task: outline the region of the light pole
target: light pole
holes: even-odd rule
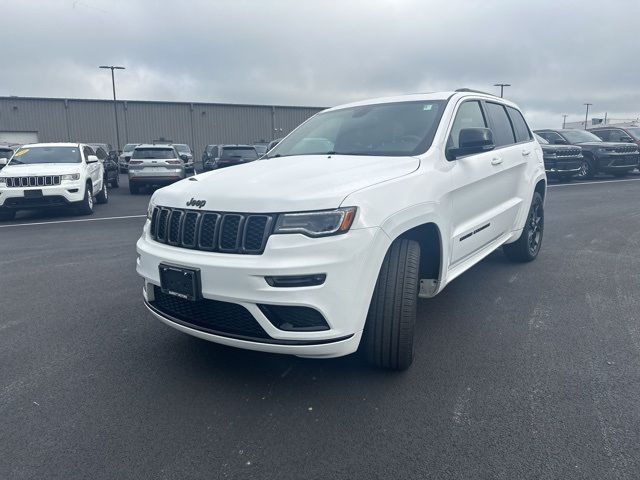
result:
[[[563,120],[562,129],[565,129],[566,123],[566,119],[568,115],[566,114],[561,115],[563,116]]]
[[[115,82],[114,70],[124,70],[126,67],[118,66],[106,66],[102,65],[104,66],[99,66],[100,69],[110,69],[111,71],[112,82],[113,94],[113,98],[114,112],[116,132],[116,143],[117,141],[116,149],[119,153],[120,148],[119,131],[117,109],[117,104]]]
[[[511,85],[512,84],[501,83],[497,83],[493,86],[500,87],[500,97],[503,98],[504,88],[505,87],[510,87]]]
[[[583,103],[585,104],[582,104],[586,106],[585,121],[585,128],[583,129],[587,130],[587,126],[588,118],[589,107],[593,105],[592,103]]]

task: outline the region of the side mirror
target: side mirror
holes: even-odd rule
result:
[[[3,157],[1,158],[0,159],[0,168],[7,165],[9,160],[8,158]]]
[[[459,148],[450,148],[447,152],[449,159],[453,160],[459,157],[473,154],[487,152],[493,150],[495,147],[492,130],[488,128],[465,128],[460,130],[459,137]]]
[[[86,160],[87,164],[95,163],[98,162],[98,157],[94,155],[89,155]]]
[[[183,162],[187,162],[188,160],[188,156],[183,154],[184,155],[180,155],[180,158]]]
[[[552,143],[556,145],[566,145],[569,143],[564,139],[554,139]]]

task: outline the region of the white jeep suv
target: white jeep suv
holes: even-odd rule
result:
[[[248,349],[310,357],[337,357],[355,352],[360,346],[372,363],[385,368],[404,369],[412,363],[417,297],[433,297],[455,278],[501,246],[509,259],[524,262],[537,258],[543,236],[546,181],[542,152],[516,105],[489,94],[463,89],[453,92],[401,96],[354,103],[325,110],[302,124],[259,161],[201,174],[157,191],[150,201],[147,221],[137,245],[137,271],[144,279],[144,303],[158,319],[183,332],[218,343]]]
[[[82,214],[93,214],[94,195],[97,203],[106,203],[108,199],[107,185],[103,178],[104,170],[91,148],[87,145],[75,143],[42,143],[21,146],[13,155],[6,166],[0,172],[0,220],[12,219],[18,210],[39,209],[51,207],[72,207]]]

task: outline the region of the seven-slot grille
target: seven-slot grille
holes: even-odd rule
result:
[[[629,145],[627,146],[623,146],[615,147],[614,151],[617,153],[624,154],[637,154],[638,152],[638,147],[634,145]]]
[[[8,187],[27,187],[50,186],[60,185],[61,181],[61,177],[58,175],[53,176],[36,176],[14,177],[10,177],[6,178]]]
[[[559,158],[566,158],[581,157],[582,153],[581,149],[567,149],[565,150],[560,150],[556,152],[556,157]]]
[[[261,254],[272,231],[275,216],[268,214],[254,214],[201,211],[161,207],[155,207],[152,213],[150,234],[155,241],[183,248],[239,254]]]

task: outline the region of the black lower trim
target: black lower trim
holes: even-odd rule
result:
[[[50,207],[63,207],[72,205],[64,196],[45,195],[40,197],[10,197],[5,200],[3,207],[10,209],[34,209]]]
[[[292,340],[270,339],[260,338],[226,333],[202,327],[196,327],[192,324],[180,320],[157,309],[149,302],[145,299],[144,304],[153,312],[171,322],[188,328],[190,329],[212,334],[222,337],[229,338],[257,343],[276,345],[291,345],[304,346],[321,345],[340,342],[352,338],[353,334],[334,339],[322,340]]]

